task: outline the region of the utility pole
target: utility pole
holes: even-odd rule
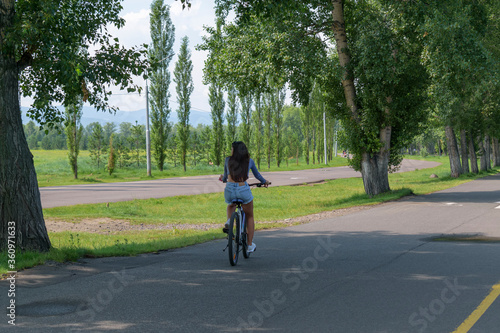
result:
[[[150,141],[150,137],[149,116],[149,97],[148,84],[146,80],[146,140],[147,160],[147,176],[151,176],[151,156]]]
[[[335,153],[334,157],[337,157],[338,151],[337,152],[338,146],[337,132],[338,128],[337,119],[335,119],[335,124],[334,131],[335,129],[334,137],[335,143],[334,141]]]
[[[326,126],[326,114],[324,110],[323,114],[324,130],[324,161],[326,166],[328,164],[327,157],[327,143]]]

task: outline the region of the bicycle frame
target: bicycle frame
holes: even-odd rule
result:
[[[241,203],[240,202],[236,202],[236,211],[238,215],[239,227],[239,233],[237,236],[238,242],[239,242],[241,246],[243,246],[242,237],[243,234],[246,234],[246,217]]]

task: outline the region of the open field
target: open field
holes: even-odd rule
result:
[[[48,260],[60,261],[73,260],[83,257],[92,257],[134,255],[138,253],[151,252],[175,248],[224,237],[220,229],[225,219],[225,204],[220,193],[191,196],[183,196],[112,203],[108,207],[104,204],[81,205],[44,209],[46,221],[78,224],[84,221],[114,221],[137,227],[126,231],[108,229],[101,232],[48,232],[54,248],[47,254],[28,253],[18,254],[16,260],[17,270],[42,263]],[[362,178],[339,179],[313,185],[262,188],[253,190],[255,198],[255,210],[257,229],[287,226],[294,223],[306,222],[314,218],[300,218],[313,214],[336,211],[344,208],[376,204],[397,199],[412,194],[421,195],[453,187],[468,181],[491,174],[498,173],[498,169],[478,175],[464,175],[457,179],[450,178],[448,157],[431,157],[427,160],[442,162],[440,166],[433,168],[389,175],[392,192],[371,198],[364,194]],[[3,274],[8,269],[4,266],[6,253],[2,253],[0,270]],[[440,178],[428,178],[432,173],[437,174]]]
[[[69,164],[66,150],[32,150],[38,181],[40,187],[98,183],[106,183],[130,181],[158,179],[176,177],[219,174],[223,173],[223,166],[215,166],[204,163],[200,163],[195,166],[188,164],[186,173],[182,167],[166,164],[164,171],[160,172],[152,161],[152,177],[146,176],[146,164],[142,163],[138,166],[135,164],[122,168],[117,167],[112,175],[109,175],[106,169],[106,164],[98,168],[92,163],[89,151],[81,151],[78,160],[78,179],[75,180]],[[266,161],[262,160],[260,171],[288,171],[327,167],[344,166],[348,164],[345,158],[337,157],[327,165],[319,163],[311,164],[307,165],[304,158],[299,158],[298,166],[295,159],[289,160],[289,167],[286,166],[286,161],[282,162],[279,169],[274,162],[268,170]]]

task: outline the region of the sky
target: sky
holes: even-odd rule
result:
[[[182,9],[181,1],[164,0],[164,4],[171,5],[170,12],[172,22],[175,27],[175,42],[173,47],[175,54],[170,64],[171,74],[173,79],[173,71],[180,48],[181,40],[185,35],[189,37],[189,48],[191,52],[191,59],[193,63],[193,70],[192,75],[194,88],[191,98],[192,110],[211,112],[208,100],[208,86],[203,85],[202,81],[204,62],[208,52],[195,50],[195,46],[202,42],[202,36],[206,34],[203,28],[204,25],[215,26],[215,13],[213,0],[192,0],[191,8]],[[120,29],[110,27],[109,32],[119,39],[122,45],[129,47],[151,42],[149,17],[150,13],[151,0],[140,1],[136,0],[123,0],[123,10],[120,15],[126,22],[124,27]],[[140,94],[129,94],[116,88],[112,90],[115,95],[110,98],[110,104],[118,107],[124,111],[134,111],[146,108],[146,100],[144,91]],[[170,86],[170,108],[175,111],[178,107],[176,100],[175,84],[172,79]],[[136,78],[135,83],[145,88],[145,81],[141,78]],[[21,105],[30,107],[31,100],[22,98]]]

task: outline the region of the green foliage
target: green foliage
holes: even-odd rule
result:
[[[115,164],[117,156],[116,155],[115,150],[114,152],[113,139],[114,135],[113,134],[110,138],[109,145],[109,154],[107,168],[109,175],[112,175],[115,169]]]
[[[252,150],[253,152],[252,156],[256,163],[258,168],[260,169],[262,154],[263,130],[263,122],[264,114],[263,109],[262,94],[259,93],[255,95],[255,106],[254,110],[252,114],[253,132],[254,133],[253,138],[254,147]]]
[[[192,73],[193,67],[191,59],[191,53],[188,48],[189,40],[186,35],[182,40],[180,52],[174,70],[174,82],[176,83],[177,101],[179,103],[178,116],[179,121],[177,125],[177,136],[180,161],[186,172],[186,162],[189,134],[189,118],[191,106],[190,97],[194,88],[193,86]]]
[[[104,135],[103,128],[100,123],[96,122],[89,125],[90,130],[89,147],[90,154],[93,161],[96,165],[99,170],[102,161],[103,155],[105,151]]]
[[[169,104],[170,92],[169,93],[170,79],[169,65],[174,54],[173,47],[175,30],[170,17],[170,6],[164,4],[164,0],[155,0],[151,5],[150,26],[152,42],[149,46],[148,55],[148,59],[151,65],[150,76],[151,85],[150,89],[151,121],[151,138],[152,154],[158,168],[162,172],[166,157],[166,149],[167,141],[170,131],[169,117],[171,112]]]
[[[79,102],[77,105],[73,105],[66,108],[66,116],[65,129],[67,141],[69,163],[71,167],[75,179],[79,178],[78,177],[78,158],[83,130],[80,120],[81,120],[83,103]]]
[[[228,111],[226,115],[227,124],[226,131],[226,148],[225,150],[227,155],[230,155],[232,142],[236,141],[236,134],[238,115],[239,108],[236,88],[233,87],[229,89],[227,101]]]
[[[253,99],[252,95],[243,96],[240,94],[239,98],[241,105],[241,141],[246,143],[251,155],[252,149],[251,145],[252,139],[252,107]]]
[[[139,124],[136,120],[136,124],[131,127],[131,135],[130,139],[132,146],[133,155],[133,159],[138,168],[143,160],[144,160],[143,151],[145,148],[145,126]]]
[[[124,20],[119,15],[122,8],[120,0],[72,1],[61,2],[20,0],[15,2],[15,13],[14,24],[5,37],[4,52],[8,52],[17,59],[20,70],[20,88],[23,95],[34,99],[33,107],[29,111],[29,115],[38,121],[41,125],[54,126],[62,122],[65,118],[52,103],[60,103],[64,105],[73,105],[81,98],[100,110],[115,110],[108,102],[110,84],[132,92],[139,88],[133,84],[133,75],[143,75],[145,66],[143,49],[135,48],[127,49],[119,45],[117,39],[113,39],[105,27],[110,24],[119,28],[124,25]],[[98,47],[93,53],[88,52],[91,46]]]
[[[214,82],[209,86],[209,103],[211,107],[212,129],[211,138],[210,140],[211,144],[211,148],[210,159],[215,165],[220,166],[223,162],[224,140],[224,133],[223,128],[225,103],[222,88],[218,83]]]

